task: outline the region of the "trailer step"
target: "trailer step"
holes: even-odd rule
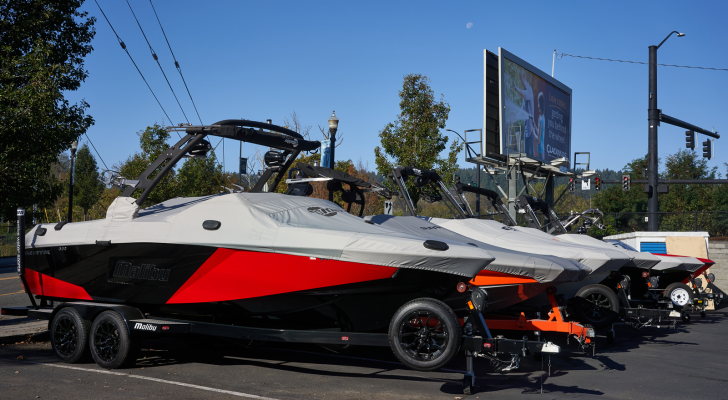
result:
[[[1,315],[18,316],[25,316],[45,320],[49,319],[53,309],[35,309],[31,307],[5,307],[0,310]]]
[[[35,318],[41,320],[50,320],[52,314],[54,310],[52,309],[29,309],[28,312],[28,317],[31,318]]]

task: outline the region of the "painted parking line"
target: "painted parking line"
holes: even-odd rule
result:
[[[75,367],[67,365],[50,363],[39,363],[28,361],[22,361],[25,363],[33,364],[51,367],[105,374],[120,376],[128,378],[133,378],[162,383],[185,387],[231,395],[241,397],[264,400],[278,400],[272,398],[239,392],[232,391],[197,385],[149,377],[129,374],[104,370],[94,369]]]
[[[16,279],[18,279],[18,277],[10,277],[6,278],[0,278],[0,280]]]
[[[0,296],[12,295],[16,294],[25,293],[25,291],[18,291],[20,292],[10,293],[4,294],[0,294]]]

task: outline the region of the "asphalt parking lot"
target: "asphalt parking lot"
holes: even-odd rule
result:
[[[638,332],[619,326],[616,343],[608,345],[604,337],[597,337],[596,356],[581,352],[573,340],[567,345],[564,335],[544,335],[562,347],[563,353],[541,362],[525,357],[518,371],[502,374],[494,373],[486,360],[476,360],[477,392],[469,397],[460,394],[464,357],[457,357],[443,371],[419,372],[407,369],[398,362],[387,348],[356,348],[346,354],[336,354],[315,345],[244,344],[212,339],[194,347],[179,339],[163,338],[143,342],[144,349],[135,366],[127,369],[106,371],[91,361],[79,364],[62,364],[55,358],[47,341],[36,343],[19,342],[0,346],[1,398],[57,399],[114,398],[134,399],[258,398],[289,399],[310,398],[353,399],[392,398],[401,399],[512,398],[533,395],[548,399],[576,398],[627,399],[648,399],[727,398],[728,378],[725,373],[728,357],[728,344],[723,341],[728,323],[725,309],[708,313],[704,320],[695,314],[691,323],[678,325],[676,330],[646,328]],[[23,295],[0,296],[0,306],[23,305],[29,301]],[[17,292],[18,284],[4,286],[7,280],[0,280],[0,294]],[[0,279],[12,276],[12,272],[0,273]]]

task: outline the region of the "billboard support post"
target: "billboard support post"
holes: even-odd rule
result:
[[[514,220],[517,216],[516,213],[515,200],[518,195],[517,190],[517,182],[518,176],[515,163],[510,169],[510,178],[508,184],[508,207],[509,213]]]
[[[554,182],[555,176],[554,178],[550,173],[545,182],[544,194],[544,198],[549,207],[553,208],[555,204],[554,203]]]

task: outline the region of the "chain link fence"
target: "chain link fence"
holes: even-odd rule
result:
[[[709,233],[711,237],[721,237],[728,236],[728,211],[690,211],[686,212],[658,212],[658,231],[705,231]],[[644,212],[626,212],[622,213],[605,213],[601,223],[607,226],[608,235],[630,232],[647,230],[647,223],[648,213]]]

